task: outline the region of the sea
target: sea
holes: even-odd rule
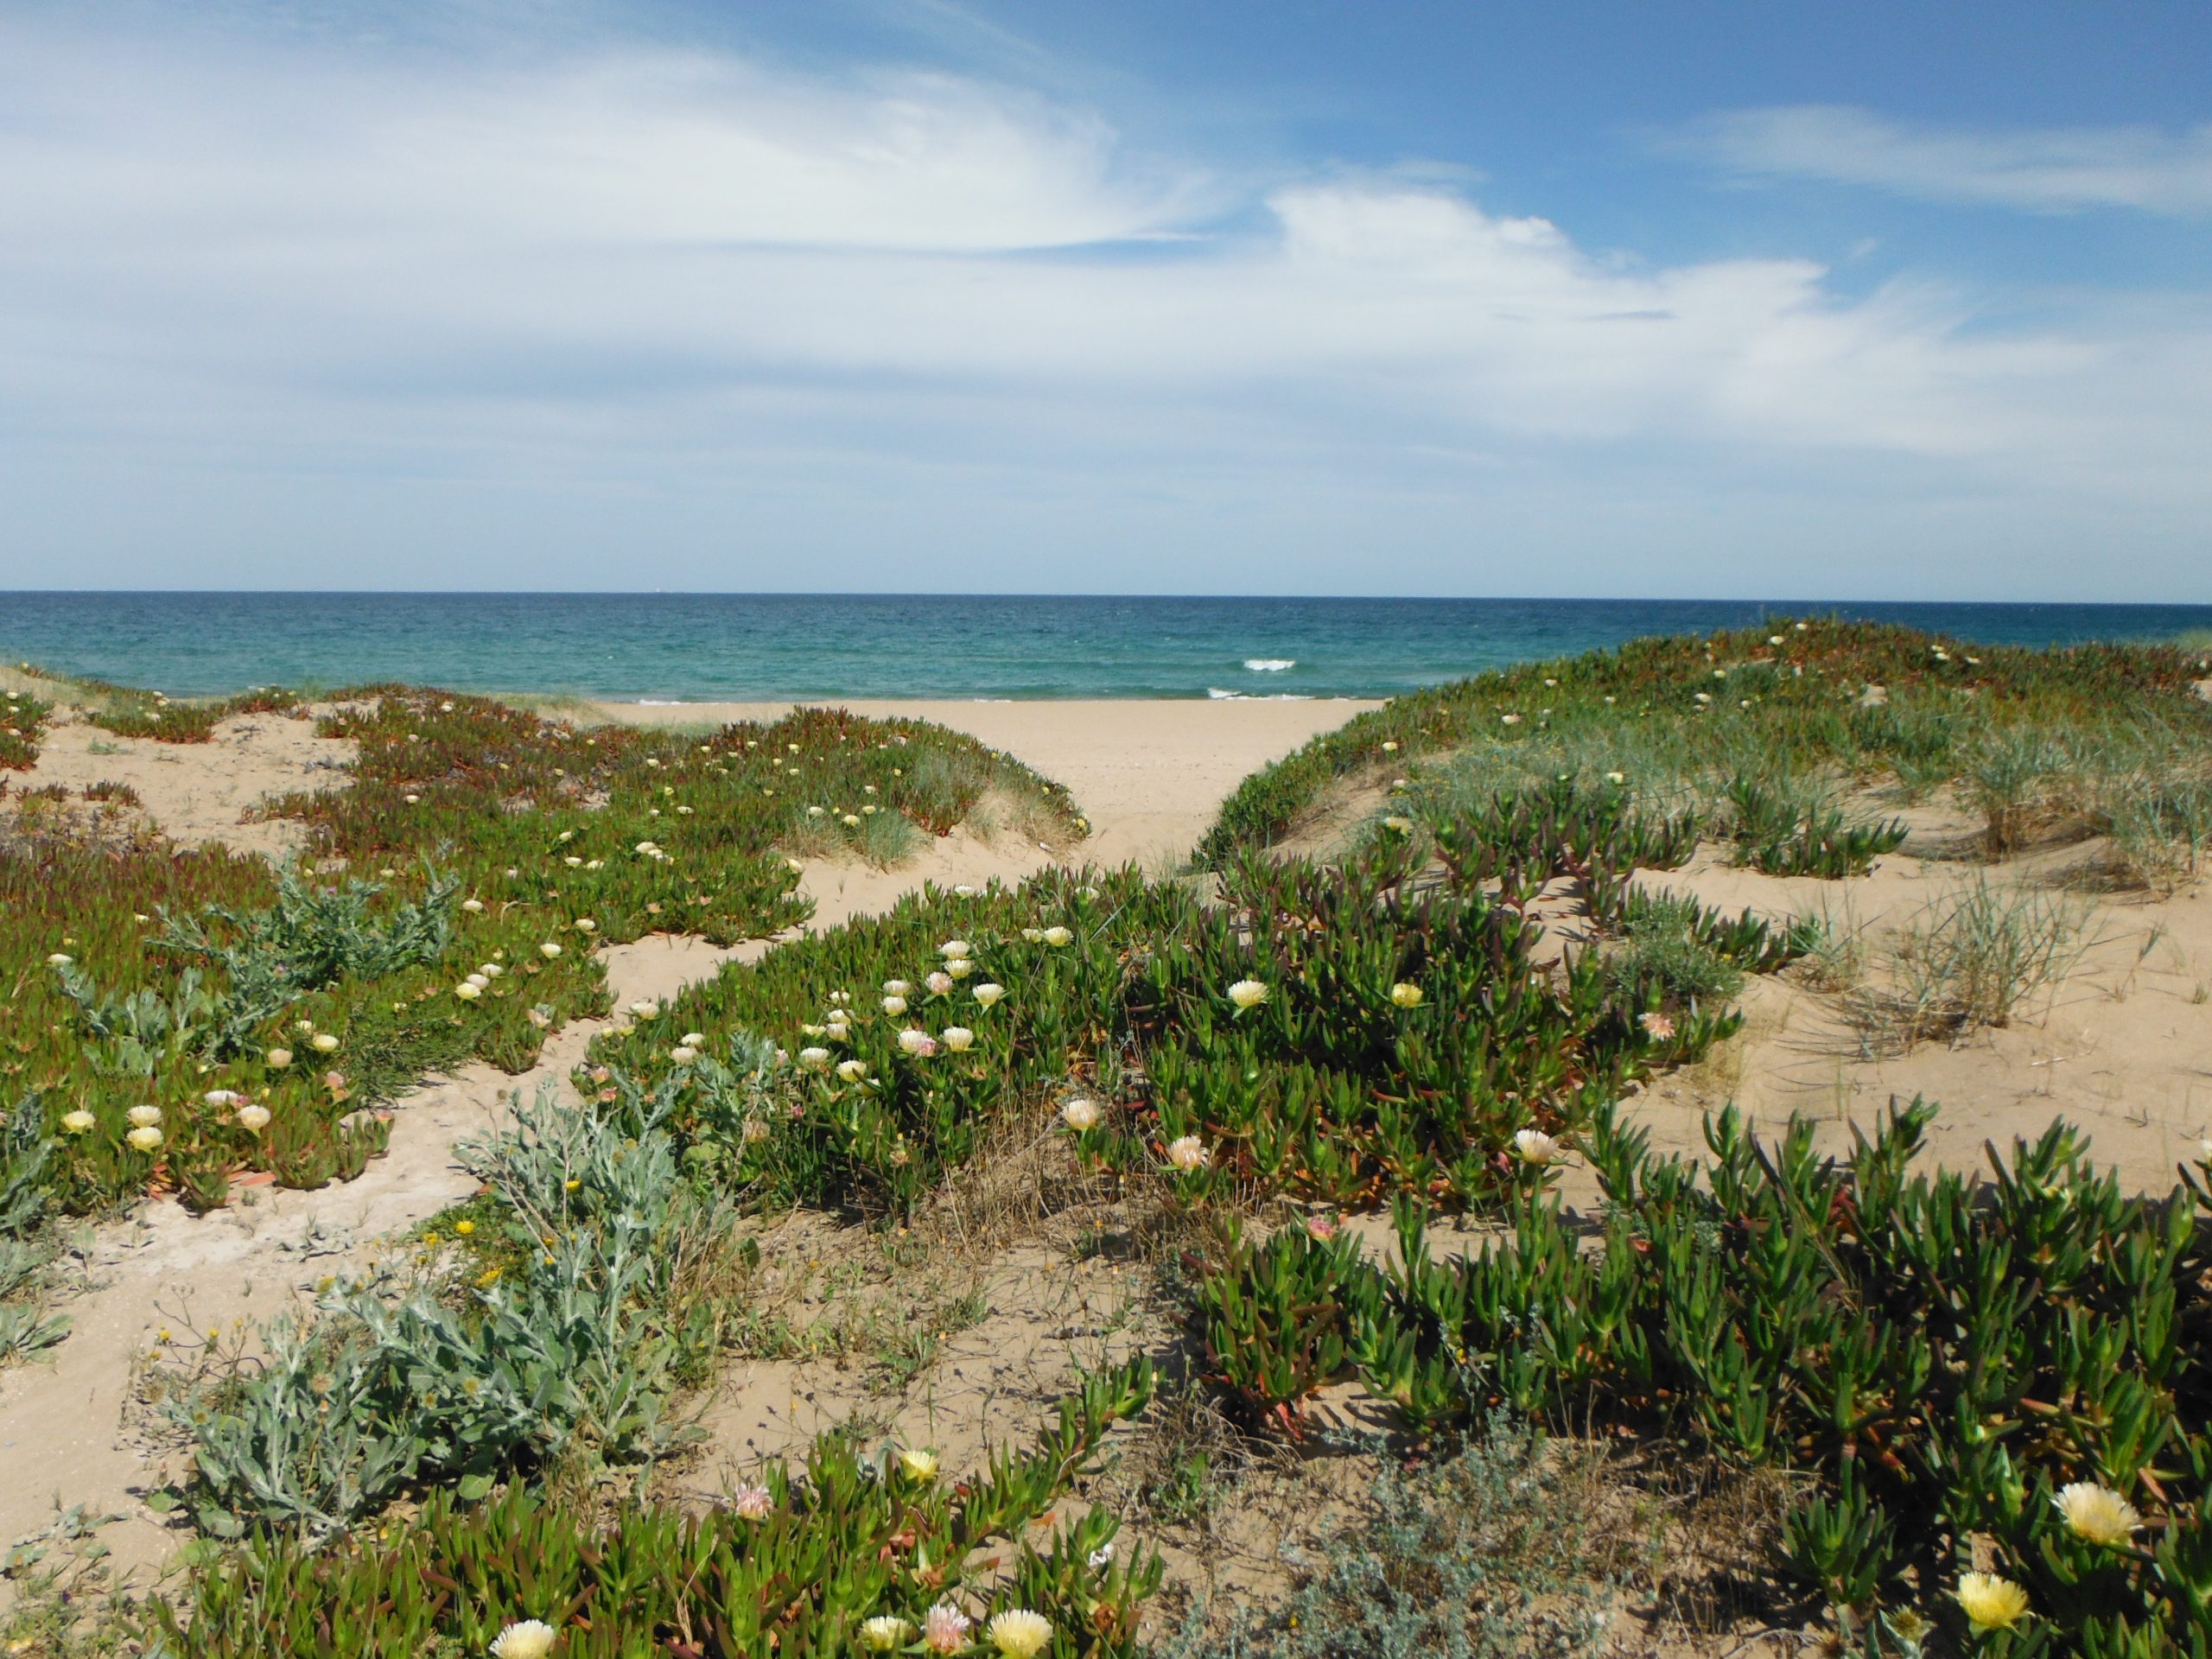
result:
[[[463,690],[674,704],[725,700],[1382,697],[1520,661],[1568,656],[1636,638],[1822,616],[1895,621],[1986,645],[2212,639],[2212,606],[1874,602],[1821,601],[658,594],[435,594],[0,592],[0,658],[188,696],[271,684],[309,690],[396,680]]]

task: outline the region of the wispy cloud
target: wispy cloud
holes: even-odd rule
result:
[[[309,537],[316,503],[374,501],[393,525],[467,494],[470,545],[572,535],[575,491],[600,487],[710,549],[716,512],[739,512],[760,567],[692,566],[690,580],[776,583],[791,546],[911,540],[1007,549],[1009,576],[979,552],[955,581],[1020,582],[1039,529],[1156,544],[1170,586],[1186,543],[1233,516],[1256,580],[1286,585],[1268,539],[1356,516],[1427,547],[1407,582],[1446,588],[1471,518],[1549,546],[1561,532],[1528,490],[1582,516],[1568,536],[1642,544],[1655,454],[1688,539],[1754,480],[1758,530],[1730,532],[1745,550],[1817,512],[1781,480],[1827,472],[1860,517],[1878,473],[1983,526],[2023,518],[2022,493],[2068,494],[2076,521],[2190,526],[2211,505],[2199,460],[2212,439],[2212,308],[2186,297],[2154,316],[2092,308],[2028,331],[1988,326],[1974,296],[1904,282],[1846,297],[1815,262],[1764,257],[1660,264],[1586,249],[1554,222],[1487,213],[1458,181],[1331,173],[1243,195],[1201,163],[1146,156],[1105,118],[1023,89],[918,70],[810,76],[735,54],[602,48],[537,65],[386,63],[359,52],[221,44],[126,56],[78,36],[0,29],[0,469],[18,550],[65,544],[98,522],[109,547],[167,530],[213,499],[269,546]],[[900,582],[859,554],[848,581]]]
[[[1993,205],[2039,213],[2066,213],[2096,207],[2121,207],[2172,216],[2212,215],[2212,124],[2172,133],[2136,126],[2028,129],[1973,129],[1905,123],[1856,107],[1805,105],[1738,111],[1709,118],[1674,139],[1673,145],[1744,177],[1815,179],[1873,188],[1932,200]]]

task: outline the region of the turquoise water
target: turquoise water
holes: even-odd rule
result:
[[[269,683],[328,687],[397,679],[464,690],[569,694],[609,700],[691,702],[722,699],[1382,696],[1519,660],[1567,655],[1645,635],[1754,624],[1777,614],[1827,614],[1899,621],[1984,643],[2041,645],[2100,639],[2169,639],[2187,630],[2212,630],[2212,607],[1834,603],[1820,601],[585,594],[0,594],[0,658],[190,696]]]

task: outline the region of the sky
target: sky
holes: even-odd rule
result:
[[[2212,7],[1689,1],[1480,8],[1453,0],[766,0],[0,1],[0,588],[1103,592],[2212,601]]]

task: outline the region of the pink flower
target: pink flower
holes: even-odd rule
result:
[[[1304,1221],[1305,1230],[1310,1236],[1317,1241],[1325,1243],[1334,1238],[1339,1231],[1338,1223],[1332,1217],[1322,1215],[1308,1215]]]
[[[966,1644],[972,1621],[950,1603],[940,1603],[929,1610],[923,1621],[923,1638],[925,1644],[931,1652],[949,1655],[958,1651]]]
[[[1663,1013],[1655,1011],[1643,1014],[1640,1018],[1640,1024],[1651,1040],[1662,1042],[1671,1039],[1675,1034],[1675,1027],[1674,1020]]]
[[[751,1520],[763,1519],[771,1513],[772,1507],[772,1496],[766,1487],[753,1484],[746,1484],[739,1486],[730,1494],[729,1508],[740,1516]]]

